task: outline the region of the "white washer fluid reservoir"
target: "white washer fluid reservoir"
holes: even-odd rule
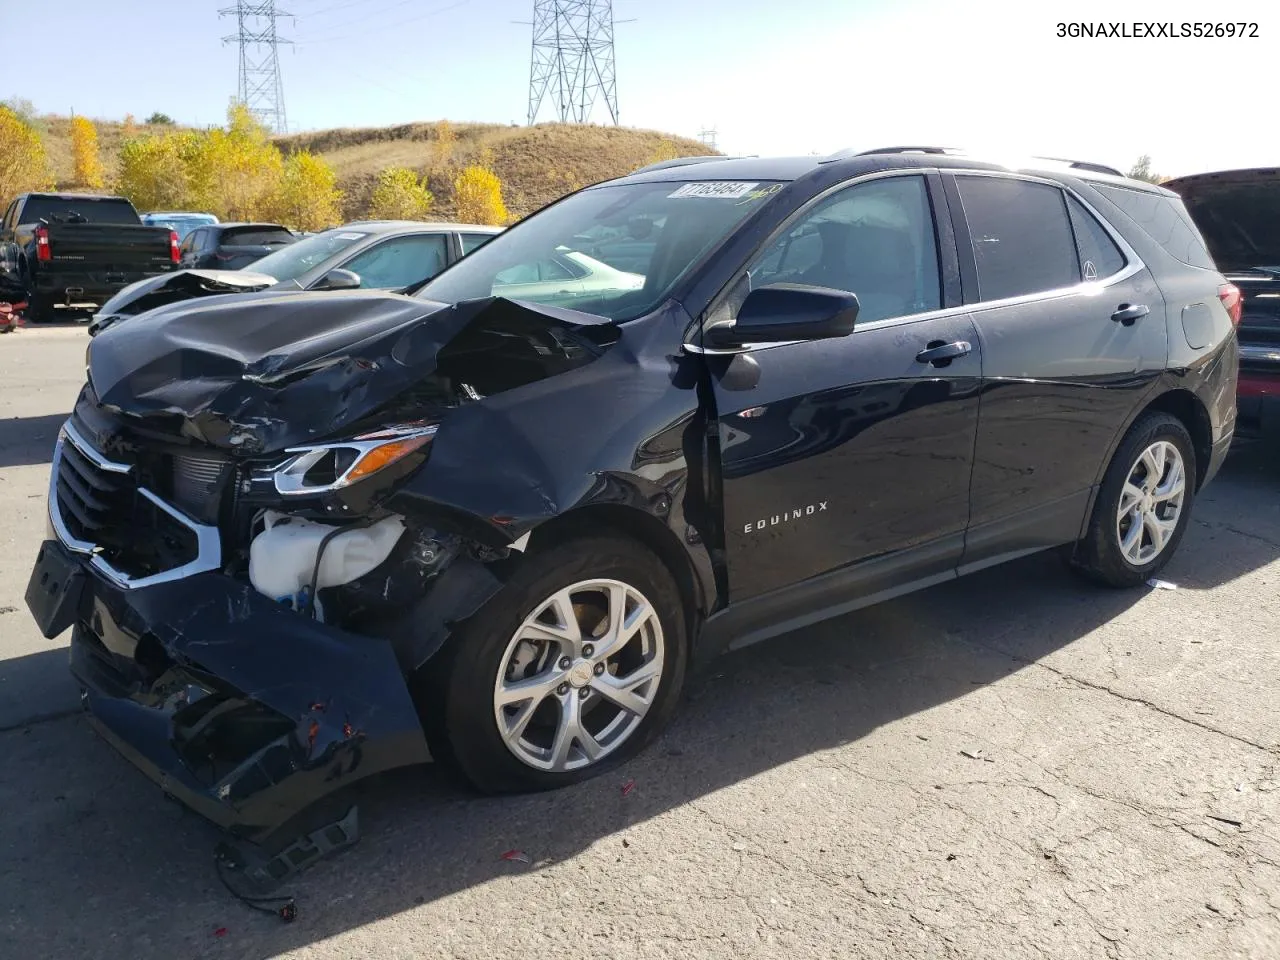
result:
[[[250,580],[255,589],[279,602],[292,602],[296,609],[300,594],[310,587],[321,542],[336,530],[337,526],[290,516],[269,510],[264,517],[266,529],[254,538],[250,547]],[[392,515],[368,527],[353,528],[331,537],[324,549],[317,576],[316,589],[343,585],[369,573],[386,560],[406,528],[402,517]]]

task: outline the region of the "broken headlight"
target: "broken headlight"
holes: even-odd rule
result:
[[[429,443],[437,432],[438,424],[393,426],[345,440],[286,449],[289,459],[273,467],[255,471],[255,480],[269,480],[281,496],[310,496],[334,492],[367,478],[396,463]]]

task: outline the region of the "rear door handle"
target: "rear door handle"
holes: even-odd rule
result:
[[[937,366],[946,366],[951,360],[968,355],[972,348],[969,341],[957,341],[948,343],[939,341],[931,341],[926,348],[917,354],[915,358],[917,362],[931,364]]]
[[[1131,305],[1126,303],[1120,305],[1115,312],[1111,315],[1111,319],[1124,325],[1129,326],[1150,313],[1149,308],[1145,305]]]

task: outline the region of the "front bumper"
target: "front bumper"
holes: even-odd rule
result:
[[[231,833],[257,844],[319,801],[372,774],[430,760],[419,718],[390,642],[346,633],[283,608],[242,582],[213,571],[131,590],[114,583],[53,538],[44,543],[27,591],[27,603],[45,634],[72,626],[71,665],[93,724],[103,737],[170,795]]]

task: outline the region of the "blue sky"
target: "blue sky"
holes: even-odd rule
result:
[[[1159,172],[1177,174],[1215,168],[1280,164],[1280,141],[1271,125],[1246,119],[1275,90],[1274,63],[1280,60],[1280,14],[1271,0],[1233,0],[1228,6],[1191,2],[971,0],[614,0],[617,29],[618,90],[622,123],[694,136],[706,125],[718,128],[720,149],[742,153],[803,153],[911,142],[1085,158],[1127,167],[1139,153],[1150,153]],[[294,16],[279,27],[296,45],[282,50],[283,81],[291,129],[314,129],[440,119],[523,123],[527,109],[530,27],[532,0],[279,0]],[[0,97],[27,97],[43,111],[116,118],[162,111],[188,123],[220,123],[237,80],[237,48],[221,41],[235,26],[217,13],[235,0],[173,0],[165,5],[137,0],[58,0],[58,32],[50,32],[47,4],[0,0],[0,36],[36,38],[7,48],[50,52],[54,66],[35,70],[9,59],[0,75]],[[1221,21],[1257,22],[1260,37],[1233,40],[1061,39],[1055,36],[1058,21]]]

